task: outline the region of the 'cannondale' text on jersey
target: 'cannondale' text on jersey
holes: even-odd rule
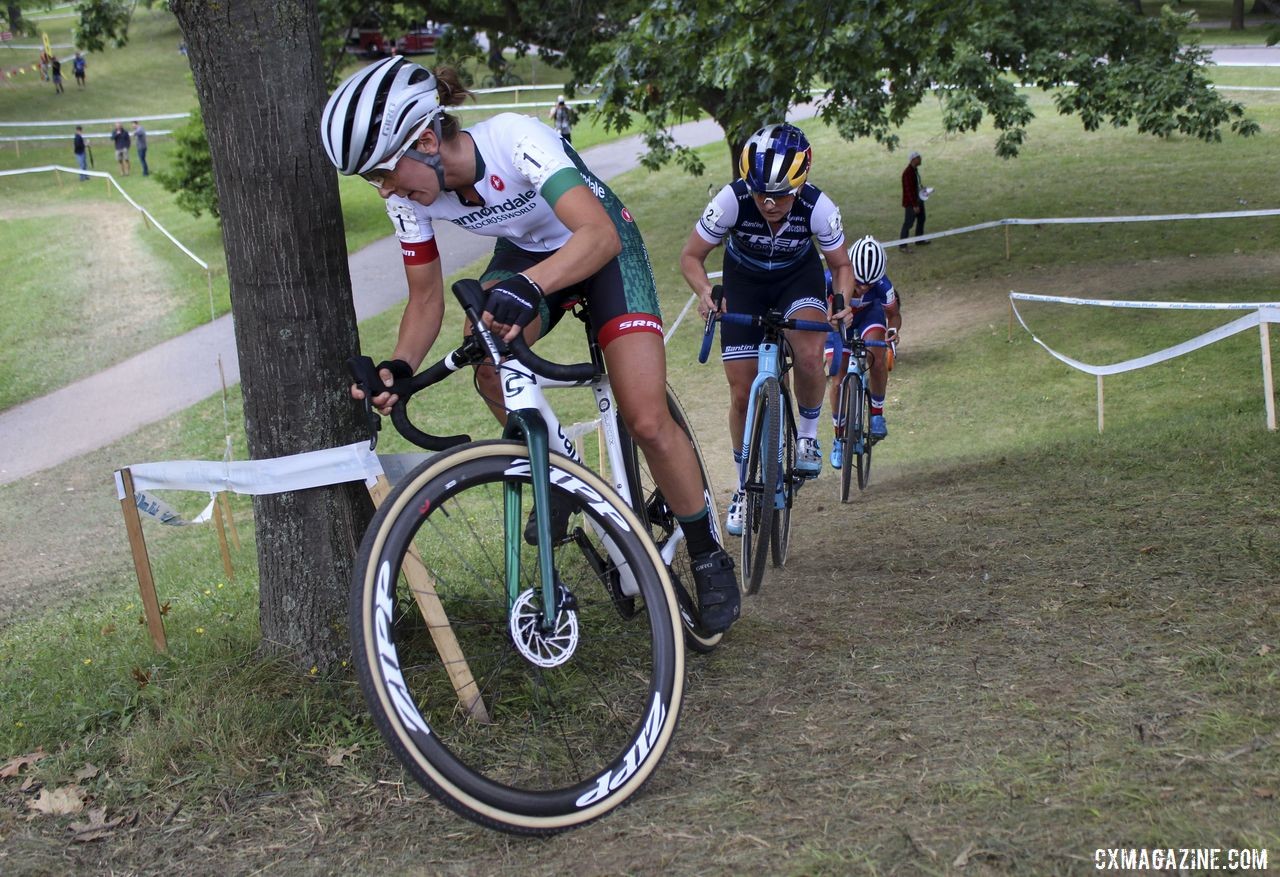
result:
[[[552,252],[562,248],[573,234],[553,212],[557,199],[572,187],[585,183],[599,199],[616,224],[630,224],[630,217],[612,191],[586,168],[574,150],[548,127],[529,117],[505,112],[465,129],[476,143],[478,179],[473,183],[482,203],[477,205],[464,203],[454,191],[444,191],[428,206],[398,195],[387,197],[386,206],[407,262],[430,261],[436,256],[434,222],[445,220],[477,234],[505,239],[530,252]],[[429,258],[412,258],[418,252],[431,254]]]

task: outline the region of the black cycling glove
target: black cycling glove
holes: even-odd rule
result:
[[[494,323],[523,328],[529,324],[538,313],[538,306],[543,296],[543,292],[537,284],[522,274],[516,274],[491,287],[484,309],[492,315]]]
[[[392,374],[394,380],[404,380],[413,377],[413,369],[408,363],[400,359],[385,360],[376,366],[376,370],[379,374],[384,368]]]

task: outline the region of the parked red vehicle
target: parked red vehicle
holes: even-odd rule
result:
[[[439,27],[427,26],[429,27],[414,28],[405,33],[397,42],[397,48],[400,54],[408,55],[432,53],[436,51],[436,43],[442,31]]]
[[[379,58],[392,54],[395,48],[395,44],[385,38],[380,28],[372,27],[362,27],[349,30],[347,36],[346,51],[362,58]]]

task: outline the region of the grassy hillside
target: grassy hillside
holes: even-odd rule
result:
[[[534,843],[495,835],[455,819],[408,780],[372,728],[348,670],[306,678],[256,660],[257,600],[250,503],[234,501],[245,544],[227,581],[209,529],[146,527],[172,650],[155,656],[146,637],[109,471],[140,460],[218,457],[229,423],[238,457],[245,456],[237,394],[211,400],[81,459],[0,490],[6,604],[0,640],[0,762],[42,748],[48,756],[0,783],[0,872],[20,874],[178,869],[185,873],[522,873],[673,874],[1091,874],[1098,847],[1280,847],[1280,521],[1276,434],[1264,430],[1256,330],[1155,368],[1107,379],[1107,430],[1097,433],[1094,380],[1053,360],[1008,320],[1007,291],[1163,300],[1280,300],[1280,219],[1013,228],[1008,261],[1001,230],[947,238],[908,254],[890,251],[889,273],[904,296],[903,346],[890,385],[889,438],[877,448],[872,486],[843,506],[830,471],[801,492],[789,565],[772,573],[715,655],[691,659],[688,698],[675,745],[633,805],[569,836]],[[1151,140],[1122,129],[1085,134],[1041,97],[1025,155],[1010,163],[992,157],[992,134],[943,135],[934,106],[923,106],[902,130],[904,147],[924,152],[930,232],[1002,217],[1095,216],[1280,207],[1272,144],[1280,103],[1273,93],[1243,92],[1263,136],[1214,144]],[[1112,362],[1167,347],[1231,318],[1227,315],[1130,313],[1029,304],[1023,314],[1045,342],[1087,362]],[[816,181],[842,205],[848,234],[896,235],[902,154],[851,143],[811,123]],[[669,321],[688,299],[675,259],[713,180],[633,171],[615,184],[646,236]],[[721,371],[696,364],[697,327],[686,322],[669,344],[670,381],[687,404],[723,495],[731,478]],[[70,842],[67,827],[86,815],[27,817],[39,789],[81,788],[91,806],[122,822],[94,844]],[[464,377],[432,391],[431,410],[449,412],[449,427],[492,436],[495,427]],[[389,348],[396,316],[388,313],[361,325],[366,348]],[[576,359],[582,343],[571,326],[544,341],[551,358]],[[1231,71],[1232,84],[1280,85],[1277,73]],[[591,405],[565,397],[565,419],[588,417]],[[174,493],[171,502],[193,515],[204,497]],[[713,171],[724,165],[722,147],[703,151]],[[40,319],[56,320],[63,302],[48,299]]]

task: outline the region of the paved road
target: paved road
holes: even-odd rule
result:
[[[217,363],[220,357],[228,386],[239,381],[239,369],[230,314],[170,340],[92,376],[0,414],[0,484],[12,482],[101,447],[206,398],[222,389]],[[351,255],[350,267],[357,318],[362,320],[401,303],[408,294],[397,240],[389,236]],[[443,223],[436,226],[445,275],[466,266],[491,251],[493,241]],[[644,149],[638,136],[584,150],[583,159],[605,181],[636,166]],[[718,125],[705,120],[676,127],[676,139],[685,146],[697,147],[723,138]],[[124,389],[147,385],[148,393],[138,394]]]

